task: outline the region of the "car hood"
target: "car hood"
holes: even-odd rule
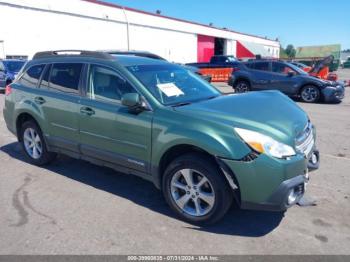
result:
[[[277,140],[290,145],[294,147],[295,138],[303,132],[308,122],[308,116],[296,103],[278,91],[265,91],[263,92],[251,92],[243,94],[236,94],[218,97],[213,99],[195,103],[175,108],[176,111],[181,112],[196,118],[205,119],[209,121],[216,121],[236,127],[243,128],[259,132],[272,137]]]
[[[301,77],[305,79],[305,81],[311,82],[316,84],[317,85],[321,87],[334,86],[334,87],[338,85],[339,85],[339,83],[335,81],[333,81],[321,79],[315,76],[307,75],[302,75]]]

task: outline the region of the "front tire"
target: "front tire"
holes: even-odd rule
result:
[[[308,86],[304,86],[301,90],[300,95],[302,101],[308,103],[315,103],[319,101],[320,97],[320,93],[319,89],[315,86],[311,85],[306,85]]]
[[[243,80],[239,80],[239,82],[238,80],[234,87],[236,93],[245,93],[250,91],[250,85],[248,81]]]
[[[30,120],[24,123],[21,127],[19,136],[22,149],[25,155],[29,162],[35,165],[41,166],[50,163],[56,156],[56,154],[48,151],[45,141],[42,134],[41,130],[35,122]]]
[[[171,209],[184,220],[196,224],[211,224],[222,218],[231,206],[233,198],[233,194],[228,184],[220,170],[210,158],[204,155],[198,154],[188,154],[175,159],[166,169],[163,179],[163,185],[162,185],[164,196]]]

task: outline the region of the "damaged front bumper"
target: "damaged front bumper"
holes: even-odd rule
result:
[[[336,85],[338,86],[328,86],[323,89],[322,90],[322,94],[325,102],[341,102],[345,95],[345,90],[344,86],[340,85]]]
[[[309,179],[309,170],[316,170],[319,166],[319,151],[314,148],[308,158],[301,153],[288,159],[278,159],[270,157],[264,154],[257,155],[255,159],[251,159],[247,161],[225,159],[219,158],[218,162],[226,177],[229,175],[233,178],[228,180],[232,189],[239,191],[239,202],[242,209],[262,210],[271,211],[283,211],[297,203],[304,196],[305,186]]]

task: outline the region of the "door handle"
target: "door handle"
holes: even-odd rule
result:
[[[95,114],[95,111],[92,109],[88,107],[82,107],[80,110],[81,113],[86,115],[90,116]]]
[[[35,103],[40,104],[40,105],[45,103],[46,102],[44,98],[42,97],[35,97],[34,99]]]

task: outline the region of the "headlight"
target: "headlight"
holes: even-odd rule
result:
[[[252,131],[245,129],[237,128],[233,128],[245,143],[246,142],[251,148],[260,153],[265,153],[271,156],[278,158],[283,158],[295,155],[296,153],[294,149],[290,146],[279,142],[268,136],[266,136],[257,132]]]

